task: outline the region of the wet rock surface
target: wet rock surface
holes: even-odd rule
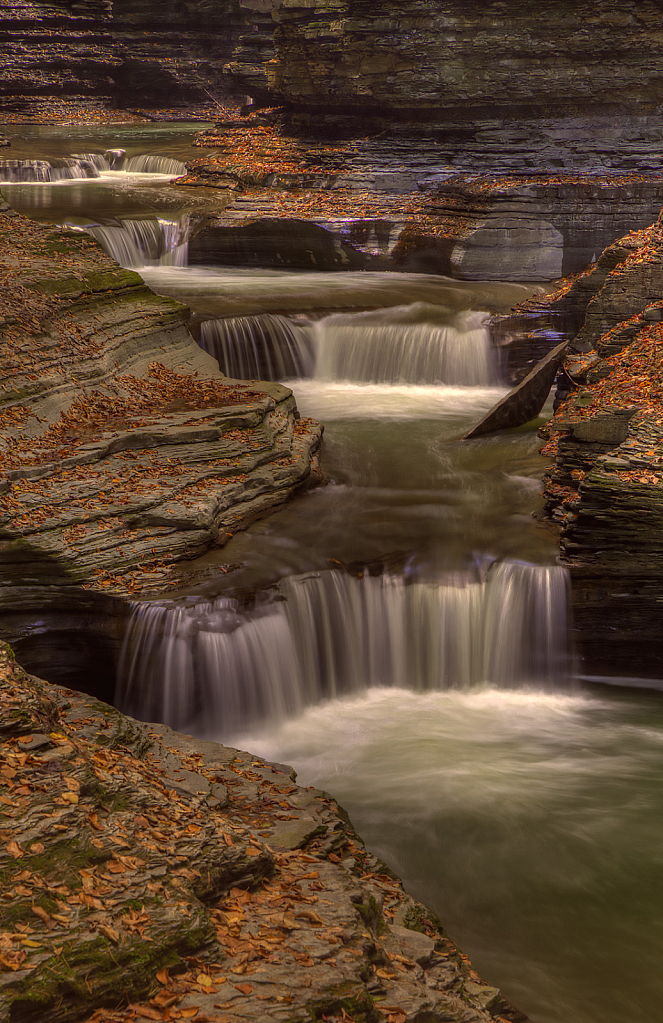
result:
[[[361,266],[441,274],[464,280],[546,281],[582,271],[617,235],[652,223],[663,201],[663,188],[650,160],[609,133],[607,124],[565,120],[566,132],[530,122],[520,124],[524,145],[513,155],[509,122],[496,123],[485,132],[493,139],[482,154],[476,126],[474,148],[454,125],[398,126],[346,118],[331,126],[277,110],[221,123],[199,134],[196,144],[214,151],[190,161],[176,187],[210,187],[224,190],[230,201],[221,215],[199,226],[190,250],[192,262],[232,259],[242,265],[295,266],[316,268]],[[582,174],[579,149],[588,132],[603,161],[587,171],[586,155]],[[663,134],[663,124],[631,129]],[[550,136],[540,152],[539,135]]]
[[[0,865],[3,898],[0,907],[0,1019],[23,1023],[36,1019],[121,1023],[138,1019],[294,1023],[320,1019],[390,1023],[412,1023],[425,1017],[433,1023],[526,1023],[526,1019],[478,977],[427,909],[406,895],[396,877],[363,847],[342,810],[326,792],[296,786],[292,770],[237,750],[175,733],[165,726],[138,723],[102,703],[28,676],[14,663],[9,647],[0,643]]]
[[[12,613],[38,608],[86,610],[85,590],[126,595],[164,587],[169,565],[225,542],[231,534],[288,497],[296,487],[316,478],[320,426],[298,417],[291,391],[277,384],[244,385],[221,376],[217,363],[197,346],[185,326],[187,309],[150,291],[136,273],[122,269],[89,237],[39,226],[5,208],[0,213],[0,233],[4,234],[0,398],[0,420],[3,431],[0,458],[0,607]]]
[[[466,434],[465,439],[477,437],[503,429],[517,427],[528,422],[539,414],[545,403],[567,346],[567,342],[562,342],[542,359],[526,377],[490,410],[476,426]]]

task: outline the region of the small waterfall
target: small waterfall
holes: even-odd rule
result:
[[[87,156],[64,158],[58,161],[38,160],[0,160],[0,183],[44,183],[91,178],[97,178],[101,175],[95,161],[97,157]]]
[[[77,160],[83,161],[90,164],[96,168],[100,173],[107,172],[112,168],[107,158],[107,154],[91,153],[85,154],[73,154],[73,157]]]
[[[283,718],[321,700],[363,691],[370,686],[395,686],[421,690],[475,687],[485,683],[506,688],[528,686],[552,688],[562,683],[568,672],[567,625],[567,572],[561,568],[505,562],[493,565],[482,582],[466,573],[438,582],[408,582],[400,575],[354,577],[336,569],[287,578],[258,597],[254,610],[242,611],[232,598],[182,606],[165,603],[137,605],[128,629],[120,665],[116,701],[123,711],[145,720],[161,720],[177,728],[228,736],[258,720]]]
[[[357,383],[416,384],[448,384],[478,386],[494,384],[499,380],[497,361],[485,323],[488,314],[473,312],[461,313],[451,317],[440,308],[422,303],[352,315],[336,313],[315,323],[314,332],[317,356],[316,379],[323,381],[345,381]]]
[[[174,266],[186,266],[188,262],[188,238],[189,222],[187,216],[177,220],[170,220],[163,218],[127,219],[116,225],[96,225],[85,228],[121,266],[134,269],[149,266],[169,265]]]
[[[157,174],[165,174],[175,176],[180,176],[186,174],[186,165],[181,161],[163,156],[143,154],[124,159],[120,168],[113,167],[113,169],[120,169],[126,173]]]
[[[232,378],[275,380],[309,377],[313,375],[315,362],[310,334],[308,330],[282,315],[264,314],[203,321],[201,325],[200,346],[217,360],[223,373]]]

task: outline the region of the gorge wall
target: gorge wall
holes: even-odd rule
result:
[[[614,675],[659,676],[663,668],[660,606],[663,571],[662,525],[663,407],[661,402],[663,317],[663,226],[660,218],[651,228],[625,237],[605,251],[593,272],[574,287],[590,298],[583,326],[571,345],[565,364],[565,389],[558,394],[564,400],[543,433],[547,443],[543,450],[555,459],[545,481],[546,512],[559,531],[561,562],[572,571],[575,629],[586,670]]]
[[[0,7],[0,102],[7,111],[29,111],[42,101],[68,99],[110,106],[122,105],[175,106],[180,103],[209,101],[207,90],[222,101],[228,89],[222,70],[247,27],[247,15],[240,10],[239,0],[164,0],[158,3],[153,0],[82,0],[72,3],[56,0],[11,0]]]
[[[261,99],[300,107],[443,121],[490,116],[541,116],[546,110],[576,114],[616,110],[654,115],[662,96],[660,6],[652,0],[596,3],[555,0],[543,7],[532,0],[486,0],[470,6],[457,0],[404,0],[396,6],[391,0],[195,0],[78,0],[8,0],[0,13],[0,95],[7,110],[25,109],[41,98],[74,97],[91,103],[168,106],[209,99],[206,89],[221,99],[229,88]]]
[[[305,107],[329,107],[398,113],[416,117],[448,118],[490,112],[541,113],[544,108],[569,111],[614,108],[629,112],[638,107],[654,110],[662,98],[660,6],[652,2],[569,2],[558,0],[542,5],[532,0],[486,0],[468,5],[460,0],[405,0],[397,5],[389,0],[268,0],[277,26],[275,35],[276,57],[268,66],[268,81],[273,92],[283,101]]]

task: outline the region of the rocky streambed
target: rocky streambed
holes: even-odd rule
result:
[[[469,1023],[526,1023],[524,1016],[507,1005],[496,989],[483,983],[427,909],[406,895],[392,871],[365,850],[342,810],[326,792],[297,786],[291,769],[215,743],[197,741],[162,726],[139,723],[92,699],[31,677],[17,666],[7,645],[0,645],[1,724],[0,847],[3,899],[0,915],[0,1019],[20,1023],[39,1019],[119,1023],[136,1019],[279,1023],[322,1019],[390,1023],[424,1018]]]

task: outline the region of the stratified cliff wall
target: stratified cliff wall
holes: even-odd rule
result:
[[[653,0],[553,1],[543,5],[533,0],[483,0],[470,4],[459,0],[230,0],[6,0],[0,6],[0,98],[9,109],[21,109],[34,98],[67,96],[113,104],[170,106],[207,98],[206,89],[222,100],[229,87],[267,101],[309,108],[430,119],[541,114],[545,111],[575,114],[609,110],[655,112],[663,97],[663,39],[659,4]]]
[[[659,3],[636,0],[551,0],[543,5],[535,0],[481,0],[470,4],[462,0],[325,0],[269,0],[276,25],[276,58],[267,67],[269,85],[283,101],[308,107],[360,108],[422,116],[457,116],[463,111],[524,113],[542,110],[632,109],[661,103],[663,93],[661,10]]]
[[[545,481],[546,513],[559,530],[561,562],[569,568],[573,577],[574,617],[579,648],[589,673],[660,677],[663,666],[663,627],[660,613],[663,571],[663,315],[663,220],[650,228],[625,237],[606,250],[592,274],[582,280],[583,292],[594,295],[588,303],[584,325],[570,346],[565,365],[566,398],[543,433],[548,442],[543,452],[555,457]]]
[[[30,109],[39,100],[68,98],[110,106],[123,105],[171,106],[187,102],[209,100],[209,92],[222,101],[229,87],[222,71],[245,30],[252,30],[252,13],[241,10],[239,0],[65,0],[5,0],[0,6],[0,102],[7,111]]]

